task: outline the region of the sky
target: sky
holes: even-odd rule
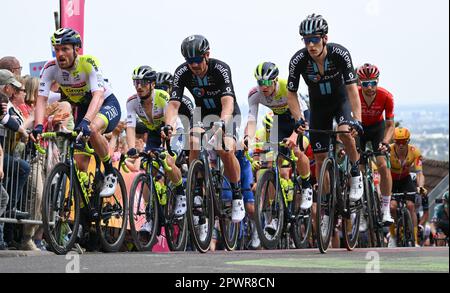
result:
[[[125,100],[134,93],[131,77],[133,69],[140,65],[151,65],[155,70],[173,72],[184,60],[180,51],[181,41],[191,34],[202,34],[210,41],[211,57],[225,61],[231,68],[233,81],[238,101],[243,109],[248,109],[247,95],[256,82],[253,76],[254,70],[259,63],[266,61],[274,62],[280,67],[280,78],[287,78],[289,61],[294,54],[304,46],[298,33],[299,24],[310,13],[322,14],[329,24],[329,41],[341,44],[350,51],[355,66],[368,62],[377,65],[381,70],[380,84],[394,94],[396,105],[449,104],[449,0],[419,0],[317,0],[313,1],[297,0],[220,0],[171,0],[160,1],[146,0],[111,1],[107,0],[86,0],[84,52],[99,58],[103,73],[111,82],[114,92],[122,106],[122,118],[126,115]],[[51,59],[50,35],[55,31],[53,12],[59,9],[59,0],[0,0],[3,27],[0,48],[0,56],[16,55],[24,67],[23,74],[29,73],[28,63]],[[306,93],[307,88],[302,79],[299,92]]]

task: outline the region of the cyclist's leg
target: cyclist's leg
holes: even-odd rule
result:
[[[175,185],[176,203],[175,213],[177,216],[181,216],[185,214],[187,210],[185,191],[184,191],[181,171],[176,164],[176,158],[181,154],[182,150],[183,142],[182,137],[183,128],[177,129],[177,133],[181,133],[172,138],[171,142],[172,150],[176,155],[175,157],[167,156],[167,163],[171,170],[172,171],[165,171],[170,181]]]
[[[345,147],[345,151],[349,157],[350,161],[352,165],[350,172],[351,176],[351,184],[350,193],[349,197],[352,202],[358,201],[362,196],[364,192],[362,174],[359,168],[359,164],[360,156],[357,150],[356,146],[356,142],[351,134],[342,134],[338,136],[343,143]],[[350,104],[347,98],[344,103],[342,103],[341,107],[338,111],[337,119],[338,123],[345,121],[350,121],[353,119],[351,115],[351,111]],[[339,131],[349,131],[350,127],[347,125],[340,125],[338,128]]]
[[[90,143],[91,143],[95,151],[99,156],[105,168],[105,177],[104,186],[99,196],[106,197],[113,195],[117,186],[117,177],[114,173],[114,169],[113,168],[107,140],[103,135],[103,134],[112,132],[118,124],[121,116],[121,112],[119,103],[113,94],[106,98],[99,112],[90,125],[91,131]]]

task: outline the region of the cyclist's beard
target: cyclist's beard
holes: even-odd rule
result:
[[[324,52],[326,45],[325,41],[324,41],[322,37],[322,43],[323,47],[321,52],[317,57],[317,58],[321,57]]]

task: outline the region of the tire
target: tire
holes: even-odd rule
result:
[[[80,200],[81,192],[78,181],[75,177],[71,183],[70,178],[71,171],[69,166],[64,163],[58,163],[53,169],[45,181],[43,198],[42,211],[43,226],[45,237],[52,251],[59,255],[67,254],[74,246],[77,241],[81,215],[80,206]],[[73,220],[64,220],[71,218]],[[63,202],[61,199],[64,197]]]
[[[215,192],[216,212],[219,217],[220,228],[224,246],[226,250],[231,251],[236,249],[238,239],[240,231],[240,223],[232,223],[232,206],[228,204],[222,200],[222,195],[218,191],[223,189],[217,188]],[[217,186],[231,190],[231,186],[229,182],[226,178],[221,175],[216,175],[215,178],[216,178],[215,183]]]
[[[204,163],[199,160],[193,160],[189,169],[187,183],[187,205],[188,209],[186,214],[191,241],[200,253],[206,253],[209,249],[211,242],[213,230],[215,222],[213,200],[210,191],[210,180],[206,176],[206,171]],[[200,207],[196,207],[194,204],[194,199],[196,195],[196,187],[198,192],[198,190],[202,190],[201,198],[202,198]],[[200,239],[199,230],[203,224],[207,224],[207,231],[205,239]],[[197,179],[202,182],[202,186],[197,186]]]
[[[317,198],[317,209],[316,218],[317,228],[316,235],[317,245],[321,253],[326,253],[327,250],[330,243],[332,232],[334,228],[334,224],[336,193],[336,183],[334,162],[332,158],[327,158],[324,162],[321,169],[321,173]],[[328,228],[324,235],[321,228],[325,221],[324,216],[326,215],[328,216],[327,225],[328,223]],[[324,178],[328,173],[329,181],[327,184]]]
[[[166,220],[165,229],[166,239],[169,247],[171,251],[185,251],[187,244],[187,225],[186,214],[181,217],[175,217],[174,212],[176,205],[176,196],[173,191],[170,184],[167,189],[167,203],[164,207],[165,218]]]
[[[277,185],[277,181],[273,170],[267,170],[258,180],[255,202],[255,222],[259,238],[263,247],[267,249],[276,249],[279,243],[283,228],[284,220],[284,204],[280,189]],[[276,229],[271,235],[265,231],[265,227],[275,218],[278,222]],[[275,191],[275,196],[270,203],[270,197],[273,197]]]
[[[375,240],[376,240],[376,247],[385,247],[387,246],[384,240],[383,221],[383,215],[381,209],[381,204],[378,192],[376,190],[373,194],[373,198],[372,202],[373,206],[372,210],[373,212]]]
[[[131,187],[129,196],[130,200],[129,209],[130,210],[129,215],[131,232],[136,248],[140,251],[151,251],[154,245],[157,241],[157,233],[159,226],[159,204],[154,186],[151,189],[148,175],[141,173],[135,177]],[[147,220],[152,220],[151,233],[143,232],[138,231]],[[147,205],[144,201],[144,192],[150,195]]]
[[[370,247],[376,247],[376,230],[372,207],[373,207],[373,193],[372,186],[370,181],[367,177],[367,174],[363,174],[364,178],[364,193],[363,197],[364,201],[363,206],[363,211],[362,216],[366,218],[367,219],[368,227],[367,231],[369,248]]]
[[[409,210],[405,209],[404,216],[403,214],[405,226],[404,224],[405,229],[403,231],[404,247],[415,247],[414,227],[412,222],[412,218],[410,213]]]
[[[358,242],[361,213],[363,207],[362,200],[360,200],[354,203],[351,203],[349,198],[350,192],[350,183],[351,177],[350,173],[347,173],[345,178],[341,178],[344,180],[344,184],[341,187],[344,197],[344,206],[346,211],[341,215],[342,219],[342,232],[344,236],[344,244],[348,251],[353,251],[356,246]],[[350,162],[346,170],[351,170]]]
[[[297,181],[294,187],[294,200],[292,204],[293,205],[295,220],[293,224],[292,222],[291,229],[291,233],[295,246],[299,249],[308,247],[310,237],[312,228],[312,222],[311,209],[305,210],[300,209],[301,201],[301,189]]]
[[[117,188],[113,196],[106,198],[102,198],[98,195],[98,206],[100,209],[100,220],[96,222],[96,226],[102,248],[106,252],[118,252],[122,246],[126,235],[128,224],[129,203],[128,199],[126,186],[122,174],[116,169],[114,169],[118,182]]]

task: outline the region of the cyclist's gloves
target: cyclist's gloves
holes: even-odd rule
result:
[[[306,128],[306,121],[302,118],[301,118],[296,122],[295,127],[295,132],[297,133],[301,132],[299,130],[300,127],[305,128]]]
[[[38,124],[38,126],[37,124],[32,132],[33,137],[36,138],[37,138],[37,137],[40,133],[41,135],[43,131],[43,127],[44,128],[42,124]]]
[[[136,148],[132,148],[128,150],[127,155],[128,157],[132,158],[137,157],[138,153]]]
[[[91,123],[88,119],[84,118],[83,119],[79,124],[76,129],[77,132],[82,132],[83,134],[83,136],[88,137],[91,135],[91,131],[89,127],[90,123]]]
[[[363,127],[360,121],[354,120],[353,121],[349,121],[348,125],[353,129],[357,131],[359,136],[362,136],[364,133]]]
[[[167,140],[171,138],[169,137],[171,133],[169,133],[173,131],[173,127],[170,125],[166,125],[162,127],[161,130],[165,135]]]

